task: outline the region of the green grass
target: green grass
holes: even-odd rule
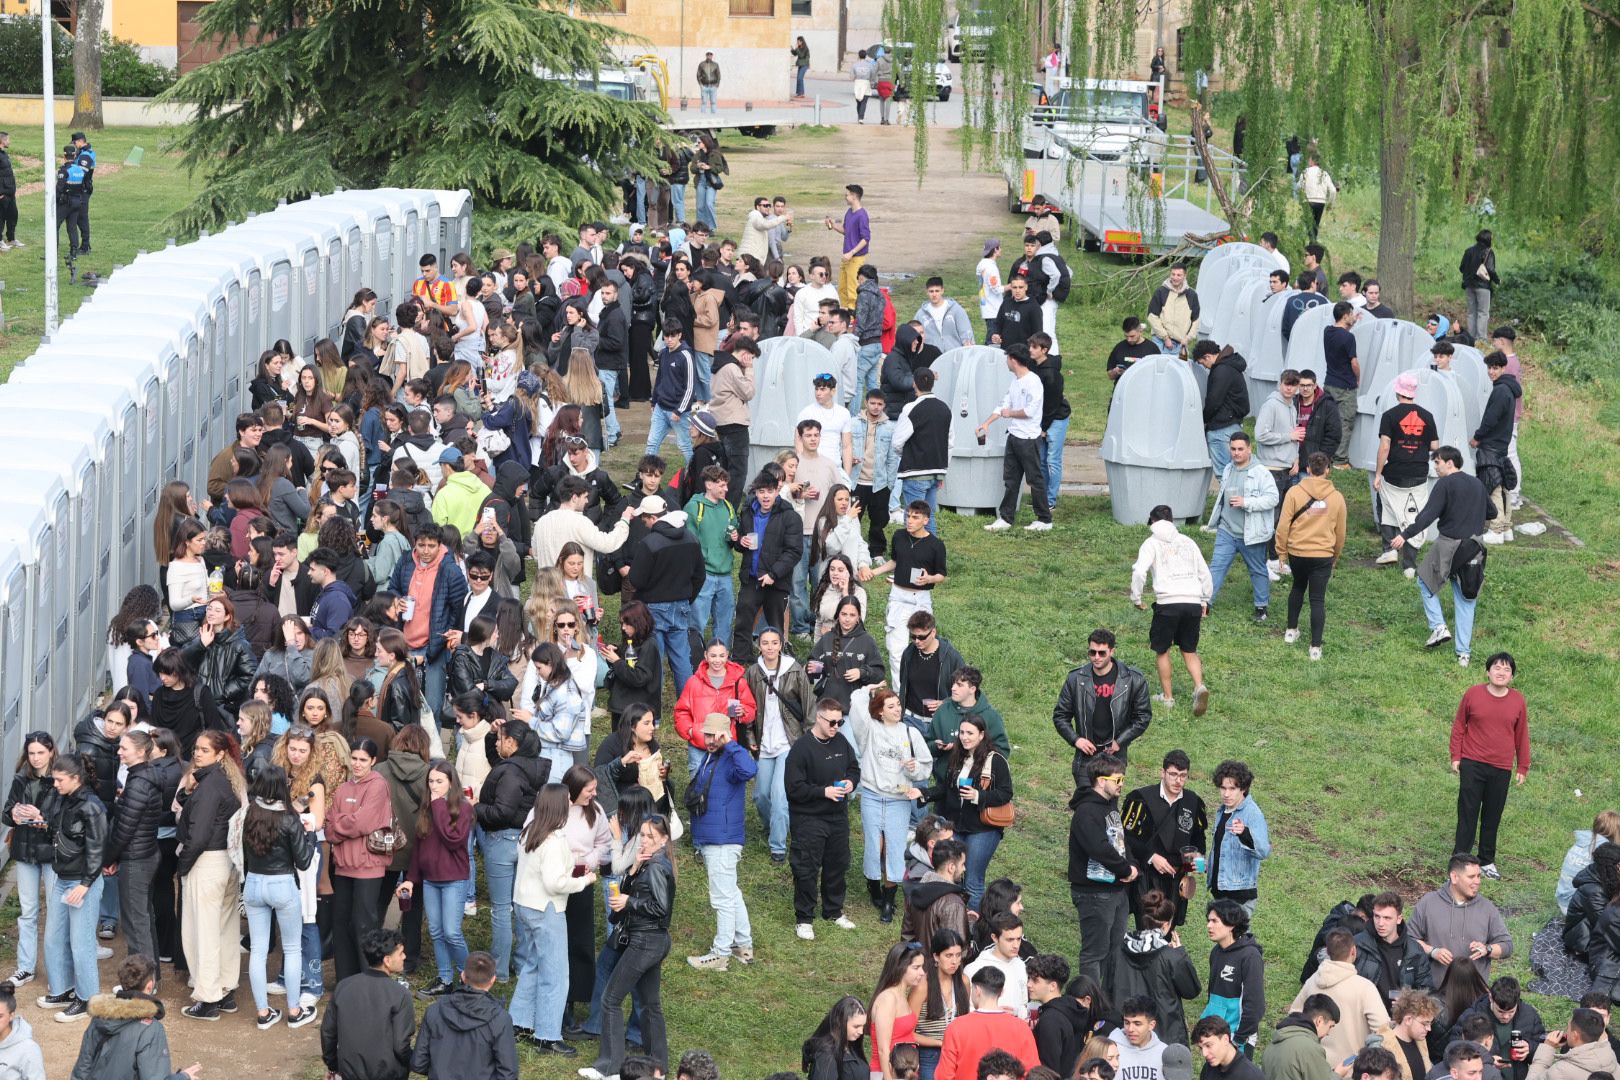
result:
[[[162,128],[108,128],[92,134],[99,164],[91,210],[92,254],[77,261],[80,275],[91,270],[103,276],[131,261],[138,252],[162,247],[168,238],[161,223],[191,198],[193,185],[177,159],[158,150],[173,132]],[[6,322],[0,336],[0,378],[33,353],[44,333],[44,192],[36,192],[18,199],[19,223],[17,236],[28,246],[0,255],[0,280],[6,284],[1,299]],[[14,129],[10,150],[16,169],[19,187],[40,183],[48,162],[53,179],[61,147],[43,156],[41,128]],[[66,230],[59,230],[59,310],[62,319],[73,313],[90,291],[83,286],[69,285],[65,260]],[[122,165],[135,145],[145,149],[143,165],[109,172],[109,166]],[[58,139],[65,144],[68,130],[58,127]]]

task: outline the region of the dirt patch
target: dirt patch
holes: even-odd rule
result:
[[[22,185],[18,188],[17,195],[25,196],[43,192],[45,187],[43,181]],[[125,167],[121,164],[109,164],[98,167],[96,171],[98,175],[103,177],[120,172]]]

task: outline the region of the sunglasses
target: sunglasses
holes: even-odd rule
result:
[[[839,718],[837,719],[824,719],[824,723],[829,727],[835,729],[839,728],[845,724],[845,718]]]
[[[1110,774],[1101,776],[1098,778],[1116,783],[1122,782],[1124,778],[1124,774]]]
[[[925,632],[921,633],[910,633],[910,639],[915,642],[925,641],[930,636],[930,632]]]
[[[492,579],[492,574],[487,572],[472,572],[468,574],[469,580],[478,581],[487,581]]]
[[[1094,649],[1088,648],[1087,653],[1089,656],[1098,657],[1107,657],[1110,653],[1108,649]]]
[[[572,628],[577,627],[578,623],[574,620],[557,620],[554,624],[555,627],[560,628]]]

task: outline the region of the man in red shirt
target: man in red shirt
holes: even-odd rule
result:
[[[1005,985],[1005,977],[999,969],[988,966],[978,970],[972,978],[971,993],[973,1011],[952,1021],[946,1029],[940,1058],[935,1074],[936,1080],[978,1080],[980,1060],[999,1049],[1011,1054],[1028,1070],[1040,1064],[1038,1050],[1028,1022],[1001,1007],[1000,997]]]
[[[436,256],[430,253],[422,255],[419,261],[420,275],[412,284],[412,295],[418,299],[427,310],[454,318],[458,310],[455,286],[439,274]]]
[[[1525,696],[1510,685],[1516,673],[1516,663],[1508,652],[1498,652],[1486,660],[1487,683],[1470,687],[1461,698],[1454,720],[1450,741],[1451,769],[1459,775],[1455,852],[1472,852],[1477,824],[1481,875],[1494,879],[1501,878],[1495,863],[1497,832],[1509,790],[1509,777],[1516,772],[1516,783],[1524,784],[1531,761]]]

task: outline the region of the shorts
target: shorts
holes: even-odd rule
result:
[[[1196,653],[1202,624],[1202,606],[1197,604],[1164,604],[1154,603],[1150,630],[1150,647],[1157,656],[1169,651],[1172,645],[1185,653]]]

